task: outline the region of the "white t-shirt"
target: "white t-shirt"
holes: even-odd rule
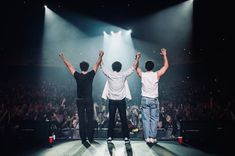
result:
[[[142,87],[142,91],[141,95],[147,97],[154,98],[158,97],[158,81],[159,81],[157,77],[157,72],[150,71],[148,72],[142,72],[141,79]]]
[[[108,79],[103,92],[102,97],[105,96],[109,99],[114,100],[121,100],[125,98],[126,97],[130,97],[129,99],[131,99],[131,97],[130,93],[129,88],[127,84],[127,77],[131,75],[134,71],[134,67],[132,67],[125,71],[121,72],[111,71],[107,69],[102,65],[101,68],[103,72]],[[129,96],[128,95],[129,93]]]

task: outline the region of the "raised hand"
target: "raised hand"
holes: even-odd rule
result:
[[[141,56],[141,52],[137,52],[136,55],[136,59],[139,59]]]
[[[64,58],[64,55],[62,51],[59,55],[61,58]]]
[[[161,52],[160,54],[164,56],[166,56],[167,53],[165,52],[167,51],[164,47],[163,49],[162,47]]]
[[[103,57],[104,53],[102,50],[99,50],[99,56],[102,57]]]
[[[64,55],[62,51],[59,55],[61,59],[64,63],[71,73],[73,76],[75,72],[76,71],[74,67],[72,65],[67,58],[66,59]]]

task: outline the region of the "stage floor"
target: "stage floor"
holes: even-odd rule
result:
[[[18,155],[31,156],[110,156],[108,155],[117,156],[212,156],[215,154],[210,154],[205,152],[201,150],[188,145],[181,145],[177,143],[179,142],[173,141],[159,141],[157,145],[149,146],[143,141],[131,141],[130,145],[125,145],[124,141],[120,140],[113,140],[113,144],[109,144],[104,140],[96,140],[98,143],[92,144],[88,147],[86,147],[82,144],[80,140],[75,140],[73,141],[67,141],[59,142],[55,143],[52,147],[46,147],[36,148],[25,151]]]

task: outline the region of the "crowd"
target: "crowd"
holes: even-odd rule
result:
[[[0,88],[0,125],[1,129],[8,127],[16,127],[25,121],[40,121],[44,122],[51,121],[55,123],[58,130],[69,129],[79,129],[76,101],[76,87],[73,78],[69,79],[51,80],[44,80],[39,83],[32,82],[20,79],[10,79],[6,81],[1,81]],[[234,107],[234,98],[227,96],[217,79],[215,77],[209,78],[207,82],[195,80],[188,76],[184,79],[180,79],[173,81],[165,80],[163,79],[159,87],[160,112],[160,121],[158,124],[158,128],[168,129],[169,127],[173,127],[172,136],[176,135],[179,128],[179,120],[235,120]],[[136,97],[140,97],[140,92],[136,91],[137,89],[132,94],[133,100],[127,102],[127,110],[128,126],[131,132],[137,132],[142,130],[141,115],[141,110],[140,103]],[[94,125],[97,130],[104,128],[107,128],[109,116],[107,107],[108,107],[107,101],[103,100],[98,96],[94,96],[94,106],[95,114]],[[119,117],[117,113],[116,118],[116,127],[120,126]],[[95,89],[94,94],[98,91]]]

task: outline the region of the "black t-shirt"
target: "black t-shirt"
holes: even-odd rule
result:
[[[77,97],[80,98],[91,98],[92,96],[92,85],[95,74],[95,71],[93,70],[91,71],[86,74],[79,73],[76,71],[75,70],[74,76],[76,80],[77,84]]]

